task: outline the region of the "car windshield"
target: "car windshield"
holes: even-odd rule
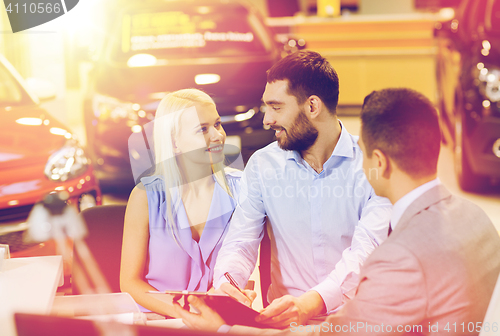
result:
[[[219,57],[230,56],[252,56],[266,53],[271,47],[272,42],[267,35],[264,27],[257,17],[241,6],[212,6],[188,6],[164,9],[152,8],[140,11],[136,8],[124,12],[115,28],[120,33],[114,35],[121,38],[115,40],[112,46],[111,57],[112,61],[125,62],[137,54],[149,54],[154,56],[158,59]]]
[[[4,65],[0,63],[0,106],[4,106],[19,105],[33,103],[27,96],[24,91],[19,84],[8,70]]]

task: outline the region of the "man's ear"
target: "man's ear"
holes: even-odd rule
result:
[[[389,158],[385,153],[378,149],[374,149],[372,154],[375,158],[375,162],[379,171],[381,176],[386,179],[389,179],[392,171],[392,167],[391,162]]]
[[[323,104],[321,100],[318,96],[314,95],[311,95],[306,101],[306,111],[313,120],[319,116],[323,106]]]

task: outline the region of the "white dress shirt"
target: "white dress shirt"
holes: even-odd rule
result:
[[[410,204],[422,195],[427,191],[441,183],[438,177],[433,180],[423,184],[416,188],[411,191],[405,195],[396,202],[393,207],[391,219],[391,226],[394,230],[401,218],[401,217],[406,210]]]

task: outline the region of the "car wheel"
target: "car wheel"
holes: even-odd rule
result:
[[[454,153],[456,173],[459,185],[464,191],[474,192],[483,190],[486,186],[488,181],[487,177],[475,174],[472,170],[465,153],[464,145],[463,126],[464,119],[463,115],[457,115],[455,119],[455,142]]]

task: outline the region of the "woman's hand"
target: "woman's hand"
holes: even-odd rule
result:
[[[184,324],[185,324],[191,329],[208,331],[209,332],[217,332],[220,327],[225,324],[225,321],[221,318],[219,314],[206,305],[203,299],[191,295],[187,297],[188,302],[194,307],[199,310],[200,314],[191,313],[181,307],[178,303],[174,302],[175,311],[182,319]]]

